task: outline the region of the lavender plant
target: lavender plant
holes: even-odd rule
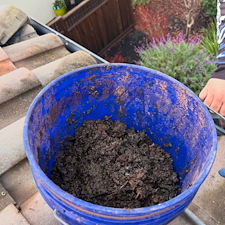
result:
[[[184,84],[188,87],[195,93],[198,95],[202,88],[206,83],[215,68],[214,60],[214,56],[209,53],[203,48],[200,47],[200,38],[194,38],[190,39],[187,43],[181,33],[178,38],[174,39],[169,35],[160,39],[155,39],[145,47],[145,46],[140,47],[136,50],[139,54],[140,60],[137,64],[157,70],[162,72],[178,80]]]

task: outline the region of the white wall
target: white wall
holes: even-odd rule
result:
[[[52,8],[53,4],[53,0],[0,0],[0,5],[12,5],[20,9],[29,16],[32,17],[37,20],[40,21],[45,24],[47,23],[55,17],[55,16],[54,12]]]

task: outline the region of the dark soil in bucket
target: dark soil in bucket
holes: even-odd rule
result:
[[[168,153],[160,147],[153,143],[152,141],[143,131],[137,132],[133,129],[128,129],[126,125],[119,121],[113,122],[108,116],[103,119],[95,120],[87,120],[81,127],[76,130],[75,136],[66,138],[67,143],[60,152],[52,169],[51,179],[64,190],[81,199],[99,205],[118,208],[136,208],[149,206],[161,203],[170,199],[176,196],[178,192],[178,181],[177,174],[173,171],[172,159]]]

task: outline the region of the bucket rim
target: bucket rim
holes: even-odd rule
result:
[[[98,205],[85,201],[74,196],[70,194],[62,189],[57,185],[45,174],[36,161],[34,154],[33,154],[29,144],[28,131],[29,121],[33,110],[40,98],[42,96],[46,93],[49,88],[55,85],[60,81],[74,74],[85,70],[89,70],[95,68],[99,68],[111,66],[115,68],[129,67],[138,69],[144,71],[148,72],[150,71],[162,76],[166,76],[168,80],[171,80],[172,82],[177,84],[189,92],[203,109],[204,112],[209,119],[209,125],[214,128],[214,123],[208,110],[201,101],[196,94],[183,84],[177,80],[163,73],[153,69],[137,65],[130,64],[126,63],[104,63],[100,64],[96,64],[75,69],[59,77],[54,80],[41,90],[39,94],[35,98],[31,104],[26,114],[25,119],[23,133],[24,145],[27,157],[32,168],[32,173],[35,169],[35,174],[41,178],[53,195],[60,195],[65,202],[71,202],[71,206],[77,210],[82,209],[88,210],[92,214],[91,212],[98,212],[99,215],[104,217],[104,215],[114,215],[118,219],[119,217],[128,216],[126,219],[131,219],[132,215],[143,215],[150,216],[149,213],[153,214],[160,211],[167,211],[171,210],[171,207],[181,204],[188,196],[193,195],[193,198],[197,191],[208,175],[210,171],[215,160],[217,149],[217,139],[216,128],[213,129],[212,142],[212,154],[198,180],[193,183],[193,185],[183,192],[171,199],[162,203],[156,205],[145,207],[140,208],[126,209],[109,207]],[[56,191],[51,191],[54,189]]]

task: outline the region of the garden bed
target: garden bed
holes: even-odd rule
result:
[[[208,80],[215,69],[215,55],[218,50],[218,46],[216,42],[216,25],[210,26],[212,17],[207,16],[201,5],[199,0],[194,2],[192,14],[193,24],[189,32],[186,33],[188,13],[189,11],[183,1],[175,0],[170,0],[165,2],[161,0],[153,0],[145,4],[138,4],[134,9],[134,15],[135,23],[134,30],[117,44],[107,51],[101,56],[108,61],[114,63],[129,63],[143,66],[160,71],[180,81],[198,95]],[[211,2],[211,9],[217,8]],[[208,35],[204,42],[205,44],[203,47],[203,38]],[[206,34],[202,30],[205,29]]]
[[[137,5],[134,9],[134,30],[101,56],[110,62],[121,62],[132,63],[136,64],[139,58],[135,50],[147,42],[150,42],[154,39],[159,39],[169,34],[176,39],[180,34],[185,34],[186,26],[186,18],[187,10],[184,4],[184,1],[176,0],[170,0],[166,1],[160,0],[153,0],[146,4],[141,4]],[[200,4],[200,0],[197,0],[194,7],[194,15],[195,21],[192,27],[191,33],[191,37],[193,37],[201,35],[202,28],[207,27],[209,21],[209,17],[205,16]]]

